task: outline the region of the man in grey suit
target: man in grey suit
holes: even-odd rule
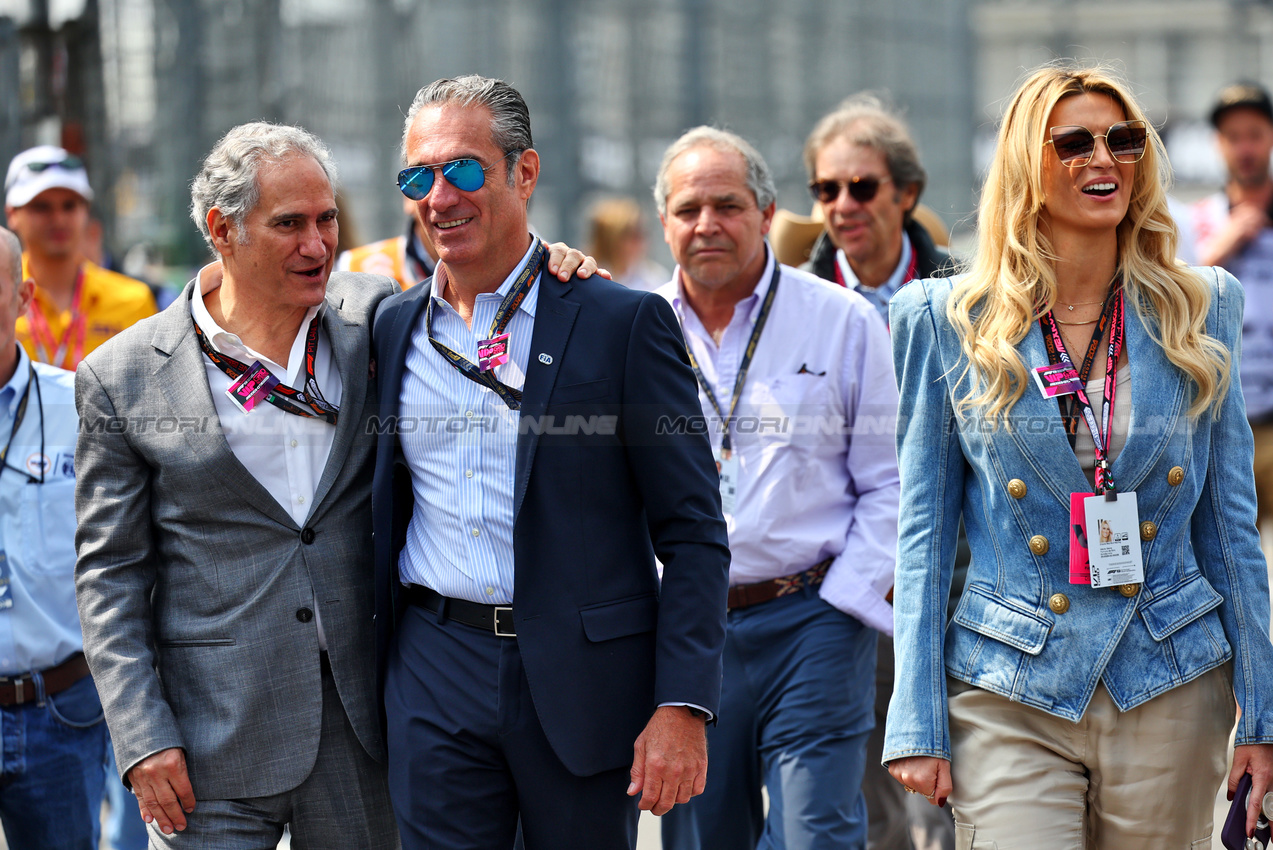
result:
[[[369,375],[369,320],[378,302],[397,288],[385,277],[331,273],[337,240],[333,161],[323,142],[298,128],[256,123],[233,128],[212,150],[194,182],[192,215],[220,260],[202,269],[170,308],[121,334],[86,358],[76,376],[76,402],[83,422],[77,448],[77,595],[89,663],[98,685],[121,771],[137,795],[155,847],[273,848],[289,823],[294,847],[394,848],[398,841],[388,800],[374,671],[370,487],[373,442],[361,437],[375,401]]]

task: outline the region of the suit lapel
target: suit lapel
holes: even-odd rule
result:
[[[221,430],[219,417],[212,398],[202,351],[196,337],[189,302],[193,292],[193,282],[173,306],[164,311],[151,343],[164,356],[152,374],[174,415],[180,417],[197,417],[201,423],[209,423],[207,428],[181,429],[193,451],[218,479],[237,492],[256,509],[283,524],[296,527],[289,514],[245,467],[234,454]]]
[[[515,481],[514,525],[526,493],[529,475],[539,440],[540,428],[528,427],[524,420],[528,417],[538,418],[543,417],[563,359],[565,349],[579,309],[579,303],[563,300],[572,287],[570,283],[563,283],[546,272],[541,276],[531,347],[528,358],[521,412],[522,422],[517,442]]]
[[[343,468],[358,430],[366,401],[369,363],[369,335],[367,329],[342,311],[343,299],[329,293],[321,321],[340,375],[342,384],[341,402],[332,445],[313,499],[316,511],[323,502]]]

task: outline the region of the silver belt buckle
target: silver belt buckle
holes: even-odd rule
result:
[[[516,637],[515,626],[512,620],[512,607],[495,606],[494,611],[494,632],[497,636],[504,637]],[[507,614],[507,630],[501,630],[501,614]]]

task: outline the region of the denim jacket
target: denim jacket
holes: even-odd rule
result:
[[[1100,589],[1068,583],[1069,496],[1091,488],[1065,435],[1056,400],[1043,398],[1032,382],[1009,413],[1013,428],[992,430],[972,414],[957,425],[953,402],[969,389],[959,338],[946,317],[952,280],[923,280],[903,288],[892,301],[890,319],[900,398],[898,452],[902,489],[895,596],[896,683],[887,721],[883,761],[912,756],[950,757],[946,676],[1077,722],[1101,681],[1120,710],[1127,710],[1234,658],[1233,688],[1242,711],[1236,744],[1273,742],[1273,671],[1268,580],[1256,530],[1252,440],[1238,378],[1244,291],[1227,271],[1197,269],[1213,285],[1206,329],[1233,353],[1230,386],[1218,416],[1186,417],[1194,391],[1186,375],[1166,359],[1146,309],[1128,299],[1125,348],[1131,373],[1131,422],[1125,445],[1110,467],[1119,490],[1137,492],[1145,583]],[[972,552],[966,588],[951,621],[943,629],[959,520],[962,513]],[[1017,348],[1027,368],[1049,362],[1037,321]]]

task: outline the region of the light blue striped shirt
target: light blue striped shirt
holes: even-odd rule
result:
[[[489,604],[512,604],[514,584],[513,520],[516,449],[520,413],[508,409],[496,393],[459,373],[429,342],[424,310],[413,332],[400,394],[399,438],[411,472],[415,506],[398,564],[403,583],[424,585],[446,596]],[[439,292],[433,292],[433,337],[476,364],[478,341],[486,337],[499,304],[529,260],[539,240],[533,239],[530,248],[495,293],[477,295],[471,329]],[[540,283],[538,277],[506,327],[510,335],[510,362],[496,369],[496,376],[507,386],[520,389],[524,386]]]

